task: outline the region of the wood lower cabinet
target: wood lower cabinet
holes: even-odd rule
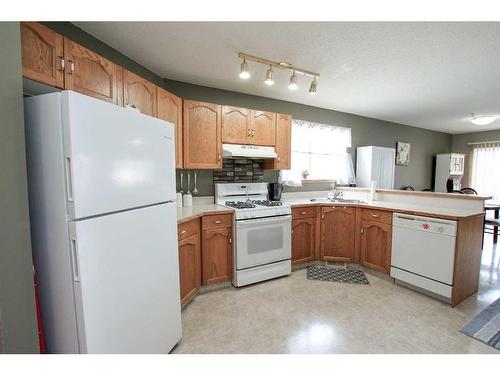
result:
[[[256,145],[269,146],[275,146],[276,142],[276,132],[275,128],[276,124],[276,113],[255,110],[251,110],[250,130],[250,137],[248,140],[248,144]]]
[[[203,230],[202,239],[202,281],[203,285],[207,285],[232,279],[233,273],[233,257],[232,234],[232,227],[226,228]]]
[[[183,160],[184,168],[189,169],[218,169],[222,167],[221,117],[221,106],[216,104],[185,100],[183,104],[183,137],[184,155]]]
[[[157,101],[156,97],[157,93],[157,86],[151,82],[129,71],[124,69],[123,78],[124,106],[133,106],[138,109],[142,113],[153,117],[157,117]]]
[[[382,272],[389,273],[390,271],[391,258],[392,228],[391,224],[389,224],[375,221],[361,220],[360,261],[362,265]]]
[[[349,262],[354,261],[356,215],[356,211],[355,207],[339,206],[333,207],[321,207],[321,235],[320,256],[322,260]]]
[[[243,144],[247,144],[251,136],[250,125],[250,110],[244,108],[228,106],[222,106],[222,143]]]
[[[65,77],[65,89],[71,90],[119,105],[123,105],[123,69],[119,66],[106,59],[94,52],[66,38],[64,39]]]
[[[183,168],[183,153],[182,130],[182,99],[164,89],[157,87],[157,117],[161,119],[172,123],[175,127],[175,138],[176,168]]]
[[[186,304],[199,290],[201,283],[201,253],[200,234],[197,233],[179,241],[179,265],[180,287],[180,297],[182,305]]]
[[[291,130],[292,116],[285,114],[276,114],[276,127],[275,146],[275,150],[278,155],[276,159],[266,160],[264,162],[264,168],[267,169],[286,170],[291,169]]]
[[[21,22],[20,26],[22,54],[22,72],[24,77],[52,86],[60,88],[64,88],[64,68],[65,64],[63,52],[64,46],[63,37],[46,27],[36,22]]]
[[[315,255],[316,217],[308,217],[310,218],[298,219],[292,219],[292,264],[297,264],[314,260]]]

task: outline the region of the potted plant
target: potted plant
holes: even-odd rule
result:
[[[305,181],[309,175],[309,172],[307,170],[303,170],[302,172],[302,176]]]

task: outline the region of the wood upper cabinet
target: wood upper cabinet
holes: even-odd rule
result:
[[[197,233],[179,241],[179,264],[180,286],[180,294],[181,304],[185,304],[196,294],[200,287],[201,283],[201,257],[200,234]]]
[[[214,104],[188,100],[184,100],[183,105],[183,143],[184,149],[183,156],[183,167],[187,169],[218,169],[222,167],[221,117],[221,106]]]
[[[247,144],[249,140],[251,132],[250,129],[250,110],[244,108],[228,106],[222,106],[222,143]]]
[[[115,64],[94,52],[64,37],[65,79],[65,89],[71,90],[119,105],[123,105],[123,69],[119,66]]]
[[[255,110],[251,110],[250,137],[247,143],[254,145],[271,146],[275,146],[276,140],[276,114],[271,112],[267,112]]]
[[[203,230],[202,239],[202,281],[203,285],[213,284],[214,283],[232,279],[233,271],[233,257],[232,234],[232,227],[228,227],[224,228]]]
[[[20,23],[21,33],[22,61],[22,72],[24,77],[49,85],[60,88],[64,88],[64,76],[63,37],[46,27],[36,22],[24,22]]]
[[[173,123],[175,127],[176,168],[183,168],[183,153],[182,130],[182,99],[164,89],[157,87],[157,117],[163,120]]]
[[[275,150],[278,156],[276,159],[268,159],[264,161],[264,168],[269,169],[286,170],[291,169],[291,130],[292,116],[285,114],[276,114],[276,129]]]
[[[297,264],[314,260],[316,228],[316,218],[306,218],[302,219],[296,219],[292,220],[292,264]]]
[[[124,106],[134,106],[139,109],[141,113],[154,117],[157,115],[157,101],[156,97],[157,93],[157,86],[151,82],[129,71],[124,69],[123,80],[124,102]]]
[[[355,237],[356,209],[354,207],[338,206],[333,207],[321,207],[321,246],[320,251],[321,259],[326,260],[348,262],[354,261]]]
[[[361,241],[360,248],[361,264],[367,267],[383,272],[388,273],[390,272],[391,255],[392,230],[392,226],[390,224],[374,221],[362,220],[361,225]]]

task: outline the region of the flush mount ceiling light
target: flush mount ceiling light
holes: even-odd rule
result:
[[[474,115],[472,112],[471,117],[470,121],[473,123],[473,124],[481,126],[488,125],[495,121],[497,116],[495,115],[479,115],[481,116]]]
[[[246,61],[246,59],[245,58],[241,64],[240,75],[239,73],[240,78],[244,79],[248,79],[250,76],[250,74],[248,64]]]
[[[267,69],[265,80],[264,82],[268,85],[274,85],[273,72],[271,64],[268,70]]]
[[[298,87],[297,80],[298,80],[296,75],[294,70],[292,75],[291,75],[288,87],[291,90],[296,90]]]
[[[238,57],[244,61],[241,64],[240,78],[247,79],[250,77],[247,60],[261,64],[268,65],[269,69],[267,70],[264,82],[271,87],[275,82],[273,78],[273,67],[288,70],[292,72],[288,86],[290,90],[297,90],[298,86],[298,78],[297,74],[300,75],[313,78],[308,92],[312,95],[317,94],[317,79],[319,79],[320,74],[296,67],[289,63],[281,61],[282,62],[277,62],[239,52]]]

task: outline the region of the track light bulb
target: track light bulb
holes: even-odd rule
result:
[[[239,75],[241,79],[248,79],[250,76],[249,68],[247,63],[246,60],[245,58],[241,64],[241,68],[240,73]]]
[[[270,66],[268,70],[267,69],[265,80],[264,82],[269,86],[274,85],[273,72],[271,65]]]
[[[295,73],[295,71],[293,71],[293,73],[291,77],[290,76],[289,86],[288,86],[290,90],[296,90],[298,87],[297,81],[297,77]]]
[[[317,86],[316,77],[314,77],[313,81],[311,83],[310,87],[309,92],[311,95],[315,95],[317,92]]]

